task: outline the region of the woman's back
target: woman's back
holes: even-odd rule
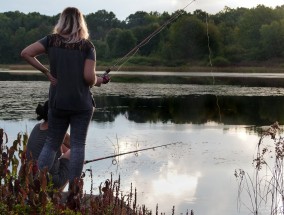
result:
[[[77,42],[72,43],[68,43],[65,38],[57,34],[52,34],[45,37],[39,41],[45,48],[48,54],[50,66],[50,71],[53,77],[57,78],[57,85],[50,88],[50,103],[51,107],[60,109],[69,110],[83,110],[90,109],[93,105],[93,101],[89,85],[85,82],[84,77],[84,64],[86,59],[90,59],[95,60],[95,53],[93,44],[89,40],[83,39]]]

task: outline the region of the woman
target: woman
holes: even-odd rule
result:
[[[45,141],[47,136],[48,126],[48,101],[46,101],[43,106],[40,104],[36,107],[37,120],[44,120],[41,122],[36,124],[32,130],[29,137],[27,145],[26,155],[27,161],[33,160],[35,165],[37,163],[38,157],[44,146]],[[69,137],[68,133],[67,133],[62,144],[60,149],[57,151],[55,160],[52,167],[49,172],[52,177],[52,181],[54,188],[63,189],[68,182],[69,168],[70,148]]]
[[[96,57],[95,48],[88,38],[89,35],[85,20],[81,12],[77,8],[67,7],[61,14],[52,34],[46,36],[42,39],[28,46],[21,52],[21,56],[32,66],[45,74],[51,83],[49,90],[49,114],[48,112],[49,127],[46,142],[38,160],[40,171],[46,167],[50,170],[56,157],[56,153],[59,149],[70,124],[70,141],[71,149],[69,170],[69,187],[72,186],[75,179],[79,179],[82,172],[85,155],[85,145],[87,133],[94,109],[94,101],[90,89],[93,86],[100,86],[109,82],[110,78],[106,75],[102,77],[97,77],[95,68],[96,64]],[[49,60],[49,71],[36,57],[47,52]]]

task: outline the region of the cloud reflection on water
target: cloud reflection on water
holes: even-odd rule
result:
[[[119,159],[119,165],[110,167],[109,171],[121,176],[123,193],[127,193],[130,189],[130,184],[137,188],[139,204],[144,204],[154,212],[157,203],[159,206],[159,212],[163,211],[170,215],[173,205],[177,213],[184,213],[188,210],[195,209],[196,213],[203,214],[208,214],[213,210],[223,212],[218,214],[237,214],[236,206],[237,190],[237,184],[234,177],[234,170],[238,168],[251,169],[251,161],[258,138],[256,134],[249,134],[244,126],[225,126],[211,123],[203,125],[181,125],[157,123],[151,127],[147,123],[135,124],[129,122],[122,116],[117,118],[109,131],[104,128],[109,138],[115,142],[117,136],[120,144],[125,145],[119,148],[127,151],[135,149],[138,140],[140,149],[141,148],[168,143],[172,141],[181,141],[182,143],[174,146],[161,149],[151,150],[139,153],[138,156],[132,155],[126,155],[121,159]],[[94,165],[94,172],[100,172],[104,167],[98,163]],[[109,147],[109,153],[113,152],[113,144],[107,144],[103,147]],[[95,138],[94,142],[99,143],[105,141],[100,141],[97,136],[88,138]],[[94,122],[93,130],[99,132]],[[218,206],[219,202],[226,203],[226,205]]]

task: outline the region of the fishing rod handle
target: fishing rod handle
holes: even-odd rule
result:
[[[99,76],[103,78],[103,82],[101,83],[106,84],[109,82],[110,82],[111,79],[109,75],[107,74],[112,70],[110,68],[108,69],[104,72],[102,76]]]
[[[103,76],[108,75],[111,70],[109,67],[104,73]]]

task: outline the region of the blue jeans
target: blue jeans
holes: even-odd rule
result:
[[[75,178],[80,178],[83,168],[85,156],[85,146],[88,129],[93,113],[93,109],[89,110],[79,111],[57,110],[59,109],[50,108],[48,114],[48,133],[46,141],[38,159],[38,165],[40,170],[43,170],[47,166],[49,171],[53,164],[56,154],[60,147],[70,124],[70,143],[71,151],[69,165],[69,184],[72,184]]]

